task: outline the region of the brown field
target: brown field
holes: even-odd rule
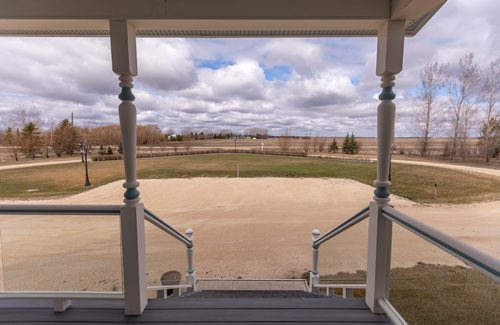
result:
[[[263,144],[265,150],[280,150],[278,138],[258,139],[245,138],[247,139],[229,139],[219,139],[199,140],[193,141],[189,150],[224,149],[249,149],[260,150]],[[419,145],[420,147],[421,138],[396,138],[394,144],[396,148],[395,155],[400,156],[406,156],[419,157],[420,153]],[[359,156],[367,156],[372,157],[376,155],[376,138],[357,138],[360,148]],[[431,139],[429,148],[431,156],[426,159],[439,159],[443,152],[445,145],[449,140],[446,138],[435,138]],[[143,146],[139,148],[139,152],[152,152],[173,151],[173,145],[170,143],[165,146]],[[482,157],[476,157],[479,153],[477,149],[477,145],[478,139],[469,139],[470,152],[472,156],[467,159],[472,162],[476,160],[481,161]],[[0,145],[0,165],[16,163],[10,156],[6,147]],[[291,151],[303,151],[303,145],[304,139],[300,138],[295,138],[291,140]],[[319,138],[325,142],[324,154],[328,151],[329,144],[333,141],[334,137],[324,137]],[[176,143],[178,151],[185,151],[183,142]],[[344,137],[335,137],[340,147]],[[34,161],[30,158],[22,158],[20,163]],[[58,159],[51,151],[49,160]],[[314,153],[311,139],[309,154]],[[500,160],[497,159],[493,161],[493,165],[500,165]],[[79,159],[80,155],[76,152],[72,159]],[[41,160],[48,161],[45,157],[40,157],[35,160]],[[98,148],[94,148],[95,154]],[[62,157],[67,159],[71,157]]]

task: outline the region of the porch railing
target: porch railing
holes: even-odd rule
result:
[[[320,275],[318,270],[319,254],[319,250],[320,246],[352,227],[356,225],[367,218],[369,214],[369,208],[367,207],[361,210],[353,216],[348,219],[322,236],[320,236],[319,230],[313,230],[312,235],[312,268],[310,274],[309,291],[313,291],[322,288],[326,290],[326,294],[330,296],[330,290],[335,289],[342,289],[343,298],[351,297],[353,289],[366,289],[366,284],[320,284]]]
[[[86,216],[120,216],[121,205],[0,205],[0,215],[16,216],[25,215],[42,215],[75,216],[79,215]],[[54,311],[63,311],[68,308],[71,303],[71,299],[125,299],[125,291],[101,292],[103,291],[9,291],[5,290],[0,292],[0,299],[45,299],[54,300]],[[187,252],[187,267],[186,276],[187,284],[152,286],[147,287],[147,291],[157,291],[176,290],[180,293],[183,289],[190,290],[196,290],[196,275],[193,258],[194,249],[193,236],[193,230],[188,228],[185,236],[179,232],[149,210],[144,209],[144,219],[170,236],[181,242],[186,246]],[[122,250],[122,259],[128,253]]]
[[[367,289],[367,294],[366,298],[368,306],[376,304],[375,312],[384,312],[394,324],[406,324],[405,320],[391,304],[388,297],[389,285],[388,281],[390,269],[390,249],[383,245],[374,245],[369,241],[370,248],[367,254],[371,254],[372,266],[368,265],[367,274],[367,279],[376,279],[376,283],[360,284],[321,284],[318,266],[319,249],[322,244],[357,224],[366,218],[370,218],[370,228],[379,222],[394,222],[442,250],[454,256],[472,268],[481,272],[498,283],[500,279],[500,260],[456,239],[388,206],[380,207],[373,202],[369,207],[365,208],[344,222],[321,237],[318,230],[313,230],[312,253],[312,268],[310,274],[310,291],[316,290],[320,288],[333,289],[339,288],[343,289],[343,297],[349,296],[349,290],[356,289]],[[388,242],[390,247],[393,227],[384,225],[377,230],[370,229],[370,235],[375,242],[380,233],[380,228],[391,230],[385,234],[384,242]],[[380,291],[380,287],[385,288]],[[377,283],[386,281],[386,283]]]

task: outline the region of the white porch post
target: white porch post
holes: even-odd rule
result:
[[[133,84],[133,76],[137,76],[136,41],[135,29],[128,21],[110,21],[111,50],[113,71],[119,76],[121,91],[119,98],[122,102],[119,106],[119,113],[124,166],[126,180],[123,185],[126,190],[124,196],[124,205],[121,209],[120,217],[121,233],[123,274],[125,298],[125,315],[141,315],[147,304],[147,290],[145,244],[144,211],[137,189],[139,185],[136,178],[136,108],[133,102],[135,98],[132,92]]]
[[[389,187],[391,184],[389,180],[391,153],[394,138],[395,120],[395,112],[396,108],[393,102],[396,96],[392,89],[395,85],[395,75],[402,70],[404,46],[404,36],[405,30],[404,21],[393,21],[389,20],[378,30],[377,63],[377,75],[381,77],[381,83],[382,91],[379,97],[381,101],[378,107],[377,116],[377,178],[375,182],[374,201],[370,203],[368,245],[367,282],[366,303],[374,313],[384,313],[376,301],[380,298],[388,298],[389,284],[392,232],[392,222],[381,216],[381,208],[390,201]]]

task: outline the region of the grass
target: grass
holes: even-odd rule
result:
[[[197,177],[236,177],[236,165],[240,164],[240,177],[311,177],[352,179],[370,185],[376,177],[376,163],[339,161],[314,158],[303,158],[239,154],[212,154],[137,160],[138,179],[186,178]],[[420,203],[463,203],[494,200],[500,198],[500,179],[484,175],[474,174],[434,167],[398,164],[392,164],[392,193]],[[34,167],[0,171],[0,198],[19,198],[24,199],[70,195],[84,191],[84,166],[80,163]],[[93,162],[89,164],[90,179],[93,186],[99,186],[123,178],[123,161],[106,161],[104,162]],[[438,200],[434,199],[434,183],[438,183]],[[37,189],[37,192],[26,192],[30,189]]]
[[[500,284],[480,273],[472,269],[459,266],[449,266],[419,263],[412,268],[395,268],[391,270],[389,300],[392,304],[409,324],[500,324]],[[322,282],[343,283],[356,283],[361,279],[366,279],[366,272],[358,270],[355,274],[341,273],[331,276],[322,276]],[[354,295],[359,298],[364,297],[364,292],[355,290]]]

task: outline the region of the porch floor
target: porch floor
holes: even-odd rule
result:
[[[63,313],[55,313],[52,308],[52,302],[45,300],[0,300],[0,324],[8,324],[69,323],[73,324],[96,323],[151,323],[174,324],[197,324],[202,323],[225,324],[261,324],[284,323],[288,324],[323,323],[390,324],[385,315],[375,315],[369,310],[362,299],[316,298],[171,298],[162,300],[156,299],[150,300],[143,315],[134,317],[123,315],[123,301],[72,301],[72,306]]]

